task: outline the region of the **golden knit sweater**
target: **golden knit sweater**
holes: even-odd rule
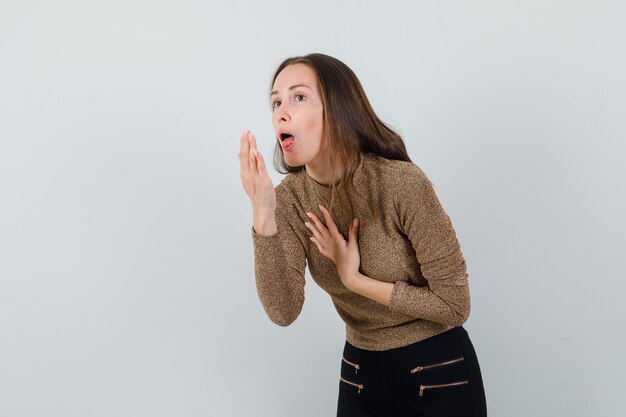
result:
[[[313,234],[303,223],[309,220],[305,212],[313,211],[323,220],[318,204],[330,205],[330,189],[316,182],[304,171],[288,174],[276,188],[277,207],[276,216],[278,231],[269,237],[252,232],[254,247],[256,281],[259,298],[269,318],[278,325],[287,326],[297,318],[304,302],[305,268],[307,264],[311,275],[317,284],[330,295],[337,311],[346,325],[346,339],[353,345],[363,349],[380,351],[405,346],[443,332],[466,321],[470,311],[470,300],[465,261],[449,218],[441,206],[429,180],[419,167],[409,162],[390,160],[370,154],[362,156],[354,177],[355,190],[365,198],[355,198],[352,214],[335,202],[332,210],[333,220],[346,238],[349,224],[354,216],[360,219],[358,242],[361,261],[360,272],[371,278],[394,284],[389,307],[348,290],[342,283],[333,262],[321,254],[309,237]]]

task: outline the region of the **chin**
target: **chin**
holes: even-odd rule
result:
[[[290,166],[293,167],[298,167],[306,164],[300,160],[301,159],[290,157],[284,157],[285,163]]]

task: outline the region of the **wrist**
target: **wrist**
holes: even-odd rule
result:
[[[364,276],[358,271],[351,273],[345,273],[340,276],[345,287],[352,291],[357,292],[359,285],[363,280]]]
[[[387,306],[390,306],[392,292],[394,288],[394,284],[387,282],[382,282],[364,275],[359,272],[348,281],[348,284],[343,284],[355,293]]]

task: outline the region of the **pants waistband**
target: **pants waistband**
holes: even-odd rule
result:
[[[437,335],[431,337],[406,346],[382,351],[372,351],[359,348],[354,346],[346,341],[346,348],[355,352],[358,352],[362,355],[383,357],[390,355],[401,355],[420,352],[433,349],[457,340],[459,340],[467,337],[467,331],[462,326],[458,326]]]

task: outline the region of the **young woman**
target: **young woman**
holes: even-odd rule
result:
[[[307,263],[312,277],[332,298],[337,311],[346,324],[346,337],[339,383],[338,416],[486,416],[486,403],[478,360],[466,330],[462,326],[471,310],[465,261],[449,218],[441,206],[428,178],[410,159],[402,139],[376,116],[355,74],[341,61],[322,53],[286,59],[276,70],[270,94],[272,120],[277,142],[274,161],[278,170],[288,174],[275,189],[253,135],[246,131],[241,135],[239,157],[243,186],[252,203],[256,285],[260,299],[270,319],[278,325],[287,326],[297,319],[304,301],[304,276]]]

